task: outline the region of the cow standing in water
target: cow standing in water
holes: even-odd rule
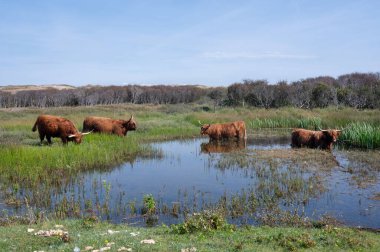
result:
[[[91,132],[85,133],[79,132],[71,121],[65,118],[56,116],[48,115],[39,115],[32,129],[33,132],[38,129],[41,144],[45,137],[50,145],[52,143],[51,138],[57,137],[61,138],[63,144],[67,144],[69,141],[73,141],[78,144],[80,144],[82,139],[83,135],[89,134]]]
[[[314,131],[302,129],[294,129],[291,135],[291,141],[292,141],[291,145],[293,148],[296,147],[298,148],[303,147],[315,148],[326,149],[331,151],[333,147],[333,143],[335,143],[341,132],[341,130],[326,130]]]
[[[83,123],[83,130],[84,132],[88,131],[92,131],[96,132],[103,133],[115,134],[119,136],[123,136],[127,135],[127,132],[136,130],[136,122],[133,117],[133,114],[129,120],[119,120],[103,117],[86,117]]]
[[[246,139],[247,137],[246,133],[246,129],[244,121],[237,121],[235,122],[226,123],[220,124],[206,124],[201,127],[201,135],[207,135],[209,136],[211,140],[231,139],[235,138],[240,139]]]

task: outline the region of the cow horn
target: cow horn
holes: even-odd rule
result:
[[[132,114],[130,120],[134,119],[133,118],[133,115]]]
[[[199,125],[202,125],[201,121],[199,119],[198,121]]]
[[[82,137],[83,135],[87,135],[93,132],[93,130],[89,131],[91,132],[81,133]]]
[[[76,136],[75,134],[72,134],[68,136],[68,138],[72,138]]]

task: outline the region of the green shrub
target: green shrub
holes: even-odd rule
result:
[[[227,223],[222,213],[215,211],[206,210],[200,213],[194,213],[188,217],[186,219],[183,223],[171,226],[173,233],[184,234],[199,232],[209,232],[215,230],[235,230],[234,226]]]

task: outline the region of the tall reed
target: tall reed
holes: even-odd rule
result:
[[[343,130],[341,135],[339,138],[340,142],[347,146],[363,148],[371,149],[380,148],[380,126],[374,126],[370,124],[363,122],[354,122],[356,123],[351,123],[346,126]]]

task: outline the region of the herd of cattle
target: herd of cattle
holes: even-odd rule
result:
[[[51,138],[61,138],[63,144],[67,144],[70,140],[78,144],[81,143],[82,137],[93,132],[115,134],[119,136],[123,136],[127,135],[127,132],[136,130],[136,122],[132,115],[129,120],[118,120],[102,117],[86,117],[83,123],[83,132],[79,132],[71,121],[65,118],[51,115],[40,115],[37,119],[32,129],[32,132],[38,130],[41,143],[46,138],[49,144],[51,144]],[[293,129],[291,136],[291,146],[295,148],[303,147],[316,148],[331,150],[338,137],[341,132],[340,130],[324,130],[314,131],[303,129]],[[246,129],[244,121],[233,122],[220,124],[205,124],[201,126],[201,135],[208,135],[210,140],[231,139],[246,139],[247,137]]]

